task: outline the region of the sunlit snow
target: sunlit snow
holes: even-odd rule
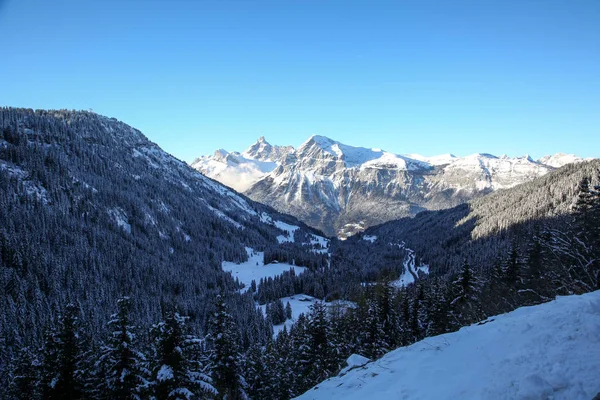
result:
[[[306,269],[305,267],[297,266],[286,263],[273,263],[265,265],[264,262],[264,252],[258,252],[253,250],[252,248],[246,247],[249,258],[246,262],[238,264],[233,262],[225,261],[221,264],[224,271],[231,272],[233,279],[238,278],[240,282],[244,284],[246,290],[250,287],[252,280],[255,280],[258,285],[261,278],[274,277],[280,275],[284,272],[293,269],[296,275],[303,273]]]
[[[598,373],[600,369],[600,290],[580,296],[561,297],[549,303],[531,307],[522,307],[510,313],[490,318],[484,322],[463,328],[459,331],[425,339],[410,346],[394,350],[378,360],[360,368],[349,371],[345,376],[328,379],[297,398],[304,400],[336,399],[353,400],[384,400],[391,399],[436,400],[450,399],[473,400],[477,399],[590,400],[600,392]]]

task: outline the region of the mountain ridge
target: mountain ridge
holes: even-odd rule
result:
[[[223,155],[207,156],[195,159],[190,165],[199,171],[247,195],[254,200],[267,204],[282,212],[288,213],[332,236],[344,237],[354,232],[357,226],[366,227],[415,214],[422,210],[448,208],[499,189],[507,188],[532,180],[568,163],[584,161],[580,157],[559,153],[534,160],[528,155],[518,157],[498,156],[487,153],[477,153],[462,157],[449,154],[428,157],[417,154],[396,154],[379,149],[350,146],[322,135],[313,135],[298,147],[271,145],[263,136],[244,152],[227,152]]]

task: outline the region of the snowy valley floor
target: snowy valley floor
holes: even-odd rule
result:
[[[580,296],[559,297],[556,301],[536,306],[520,308],[510,313],[490,318],[483,324],[466,327],[457,332],[428,338],[413,345],[390,352],[379,360],[340,376],[326,380],[298,398],[304,400],[332,399],[359,400],[407,399],[412,400],[473,399],[590,400],[600,392],[600,290]]]

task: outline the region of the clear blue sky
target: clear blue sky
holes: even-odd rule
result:
[[[600,156],[600,0],[555,0],[391,1],[313,0],[232,1],[72,0],[0,0],[0,105],[46,108],[90,109],[134,125],[169,152],[187,161],[220,148],[241,151],[263,134],[273,144],[299,144],[312,134],[324,135],[349,144],[380,148],[399,153],[417,152],[427,155],[450,152],[461,155],[479,152],[540,156],[561,151],[586,156]]]

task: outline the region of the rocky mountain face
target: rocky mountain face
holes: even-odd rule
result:
[[[425,209],[431,210],[449,208],[499,189],[508,188],[532,180],[568,163],[583,161],[574,155],[557,154],[533,161],[529,156],[511,158],[480,153],[460,158],[450,154],[430,157],[415,154],[399,155],[381,150],[349,146],[323,136],[312,136],[298,148],[273,146],[262,137],[243,153],[218,150],[214,155],[198,158],[191,164],[195,169],[245,194],[254,200],[271,206],[279,211],[290,214],[330,235],[348,236],[369,226],[412,215]]]

